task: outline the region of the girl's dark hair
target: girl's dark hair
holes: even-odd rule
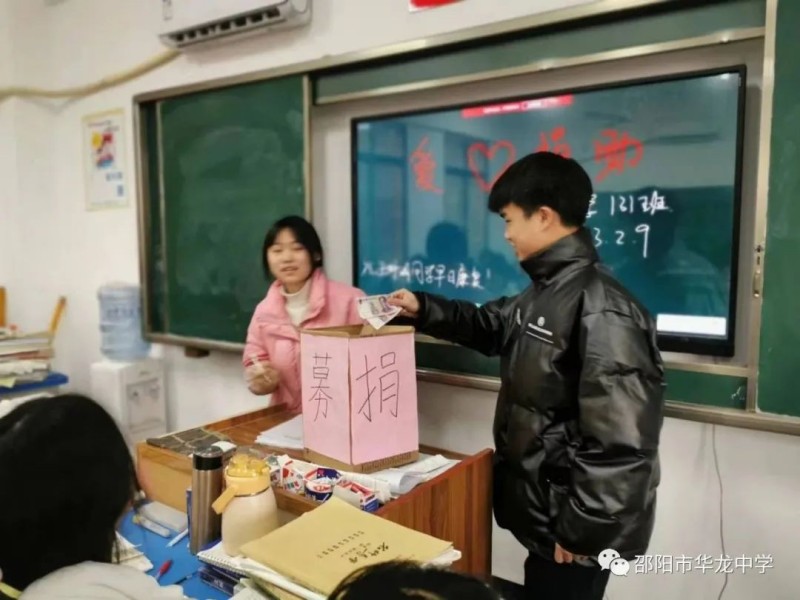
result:
[[[467,575],[432,567],[423,567],[413,562],[399,561],[390,561],[362,568],[344,579],[329,596],[329,600],[373,600],[377,598],[385,600],[502,600],[498,593],[482,581]]]
[[[321,242],[317,232],[312,224],[300,216],[291,215],[283,218],[274,223],[265,235],[262,251],[262,264],[265,275],[268,280],[272,278],[267,259],[267,251],[274,244],[277,237],[282,230],[287,229],[291,230],[299,244],[303,246],[311,255],[312,271],[323,266],[323,251]]]
[[[4,582],[21,591],[33,582],[61,568],[87,561],[110,563],[115,556],[117,523],[139,490],[133,461],[124,438],[111,416],[97,403],[81,395],[66,394],[25,402],[0,419],[0,562]]]

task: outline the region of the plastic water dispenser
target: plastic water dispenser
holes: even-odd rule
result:
[[[131,444],[167,433],[167,410],[164,375],[164,365],[162,360],[153,358],[133,362],[101,361],[91,365],[91,379],[92,397],[98,402],[112,415]]]

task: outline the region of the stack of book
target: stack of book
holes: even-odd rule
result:
[[[412,530],[356,508],[344,501],[333,497],[320,506],[261,538],[244,545],[242,549],[243,556],[233,557],[226,555],[220,545],[198,554],[198,558],[211,567],[212,571],[232,577],[246,577],[255,582],[271,597],[282,599],[325,600],[340,581],[358,569],[390,560],[411,560],[424,565],[449,566],[461,558],[460,552],[454,549],[452,543]]]
[[[40,383],[47,379],[51,371],[51,361],[53,357],[52,338],[50,332],[44,332],[21,335],[13,329],[5,328],[0,328],[0,393],[12,391],[14,387],[32,383]]]

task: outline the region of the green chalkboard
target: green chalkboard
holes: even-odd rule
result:
[[[798,258],[800,254],[800,144],[800,72],[796,61],[800,53],[800,38],[797,34],[797,26],[800,21],[800,2],[792,0],[781,0],[778,4],[775,75],[770,166],[770,175],[764,281],[758,395],[758,404],[761,411],[800,417],[800,399],[795,389],[798,367],[797,350],[800,345],[800,279],[798,275]]]
[[[157,101],[142,107],[147,153],[146,160],[148,199],[146,230],[149,238],[147,250],[146,329],[153,339],[172,338],[200,340],[210,343],[243,343],[254,306],[263,298],[268,284],[261,269],[261,253],[264,234],[273,221],[288,214],[306,214],[306,132],[307,112],[305,77],[294,76],[189,94]]]

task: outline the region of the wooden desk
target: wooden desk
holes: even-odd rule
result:
[[[407,494],[384,505],[376,514],[391,521],[451,542],[462,554],[462,559],[454,564],[454,569],[488,580],[491,575],[492,516],[491,495],[492,450],[486,449],[474,455],[468,456],[422,445],[419,450],[431,454],[439,454],[459,460],[458,464],[430,481],[423,483]],[[191,484],[191,460],[187,457],[140,442],[137,446],[137,464],[142,483],[151,498],[185,512],[185,491]],[[206,428],[227,435],[236,445],[253,445],[261,432],[285,421],[290,417],[278,407],[272,407],[210,424]],[[319,504],[308,498],[275,489],[279,508],[296,515],[314,509]],[[283,453],[302,459],[302,451],[268,448],[274,452]]]

